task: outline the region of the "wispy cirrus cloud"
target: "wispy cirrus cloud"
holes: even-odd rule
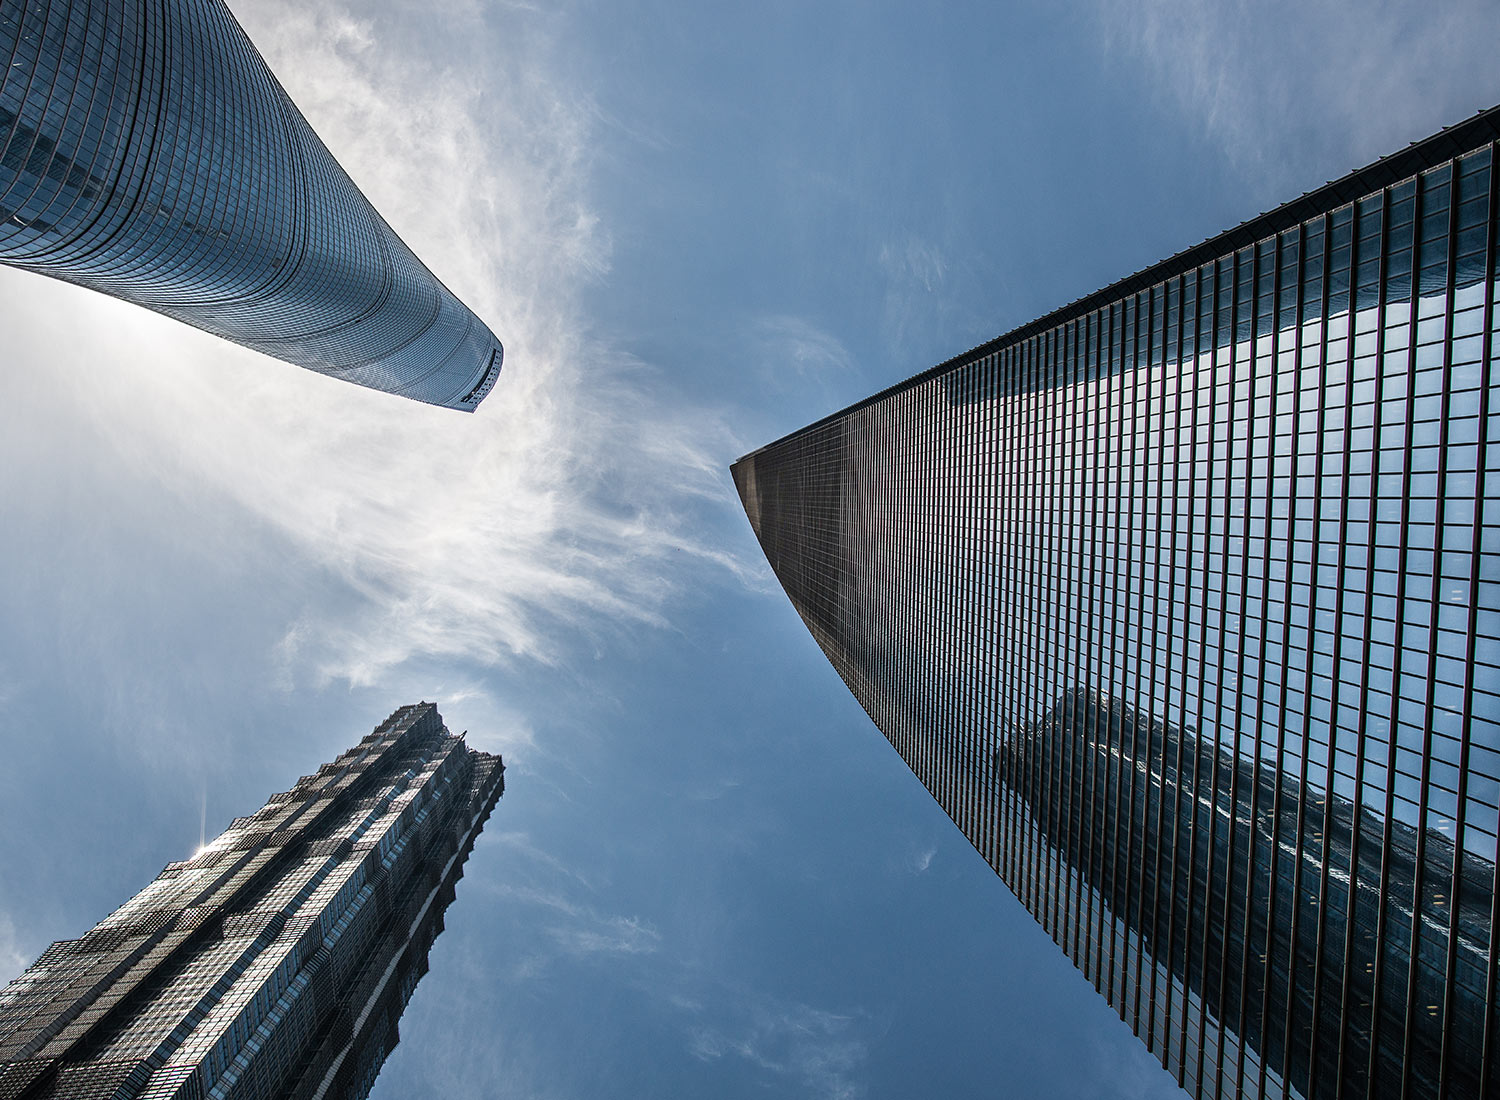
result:
[[[918,322],[939,300],[948,268],[948,262],[938,245],[914,233],[908,233],[881,245],[877,259],[878,267],[886,277],[886,289],[882,319],[882,330],[887,340],[898,346],[903,345]]]
[[[532,923],[538,933],[550,941],[550,950],[533,938],[530,949],[519,958],[519,971],[526,976],[533,976],[560,959],[579,960],[589,957],[647,955],[659,950],[662,938],[660,932],[648,921],[636,915],[602,913],[592,905],[579,902],[562,890],[525,885],[506,884],[495,892],[508,903],[534,914]],[[545,853],[533,848],[526,853],[531,858],[554,863]]]
[[[29,955],[22,950],[12,918],[5,911],[0,911],[0,985],[3,985],[22,972],[31,960]]]
[[[503,880],[472,885],[494,900],[494,912],[529,933],[517,941],[507,980],[519,989],[550,982],[584,981],[591,986],[631,986],[639,992],[638,1004],[680,1036],[683,1052],[701,1062],[720,1065],[728,1081],[760,1080],[764,1087],[835,1100],[853,1100],[863,1094],[863,1072],[868,1056],[872,1018],[859,1007],[838,1011],[808,1003],[756,981],[732,976],[732,967],[704,964],[702,922],[685,926],[667,903],[660,912],[622,913],[611,910],[612,886],[583,876],[525,831],[510,831],[486,839],[504,848],[507,869]],[[466,900],[471,915],[492,905],[482,896]],[[720,927],[707,938],[722,946]]]
[[[96,428],[95,441],[149,481],[241,513],[226,520],[225,558],[248,552],[233,529],[269,529],[323,577],[271,657],[286,688],[293,676],[370,685],[413,657],[503,666],[519,660],[561,663],[574,651],[642,626],[664,627],[672,601],[692,585],[751,573],[712,539],[713,515],[734,518],[724,467],[736,444],[714,414],[672,399],[652,369],[591,335],[579,301],[582,290],[609,271],[610,243],[589,200],[594,106],[556,70],[550,13],[512,10],[510,34],[479,33],[488,13],[466,2],[441,4],[418,19],[402,9],[250,0],[235,10],[310,121],[383,214],[443,280],[491,324],[507,346],[507,367],[487,403],[472,417],[370,392],[279,364],[151,315],[34,278],[17,280],[5,313],[46,318],[85,312],[101,323],[76,326],[67,354],[111,366],[69,400]],[[55,372],[53,335],[39,324],[30,351],[25,369]],[[408,50],[407,32],[441,38],[428,49]],[[40,437],[24,448],[44,462],[49,441]]]
[[[339,636],[321,631],[325,668],[354,680],[369,679],[413,652],[497,662],[513,656],[558,660],[570,630],[594,637],[630,623],[664,625],[663,608],[681,579],[695,570],[741,572],[740,564],[693,530],[688,518],[726,502],[723,455],[734,447],[724,426],[705,410],[685,407],[659,391],[652,368],[590,337],[579,292],[609,270],[610,241],[589,200],[596,107],[560,73],[553,38],[555,15],[530,10],[509,12],[506,35],[482,34],[485,12],[461,0],[447,7],[442,22],[425,17],[405,28],[395,17],[377,35],[340,5],[315,8],[267,0],[273,62],[298,78],[293,93],[354,176],[440,275],[452,283],[506,340],[508,364],[500,383],[471,426],[379,403],[379,434],[394,433],[405,446],[359,448],[335,484],[339,502],[310,502],[295,521],[308,544],[325,550],[371,599]],[[409,62],[401,29],[444,38],[421,54],[449,58],[451,67],[435,73]],[[305,458],[338,462],[350,451],[319,448]],[[352,483],[367,487],[352,500],[342,499]]]
[[[853,368],[851,355],[841,341],[806,318],[787,314],[777,314],[759,318],[752,328],[751,339],[758,350],[764,367],[763,374],[769,381],[784,380],[790,371],[803,376],[816,376],[828,372],[846,372]]]
[[[658,931],[640,918],[617,916],[602,920],[595,928],[552,928],[548,933],[567,954],[574,955],[636,955],[653,953],[659,949],[661,937]]]
[[[1493,43],[1500,39],[1500,8],[1486,0],[1455,0],[1437,5],[1417,0],[1373,0],[1354,9],[1339,0],[1152,0],[1129,4],[1097,0],[1094,5],[1109,46],[1123,61],[1143,67],[1167,99],[1200,122],[1238,164],[1268,174],[1273,185],[1316,184],[1303,176],[1311,166],[1335,163],[1348,170],[1500,101],[1500,74],[1493,63]]]
[[[707,1062],[742,1060],[773,1076],[827,1100],[853,1100],[865,1092],[856,1079],[868,1052],[853,1016],[751,996],[741,1019],[719,1026],[697,1025],[690,1029],[690,1051],[696,1057]]]

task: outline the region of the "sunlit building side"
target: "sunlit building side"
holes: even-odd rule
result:
[[[303,118],[221,0],[18,0],[0,5],[0,262],[74,283],[141,305],[277,358],[338,378],[438,405],[472,412],[495,384],[503,349],[490,330],[425,267],[371,206]]]
[[[1500,108],[1451,128],[744,457],[732,469],[746,512],[776,575],[825,654],[873,720],[971,842],[1178,1081],[1195,1097],[1487,1097],[1500,1095],[1496,862],[1500,771],[1500,379],[1496,378]]]
[[[0,1096],[8,1100],[314,1100],[361,1100],[398,1039],[397,1021],[421,976],[474,840],[505,787],[500,757],[475,751],[446,729],[433,703],[401,707],[362,741],[230,827],[188,859],[169,864],[152,883],[80,938],[54,942],[30,968],[0,991]]]

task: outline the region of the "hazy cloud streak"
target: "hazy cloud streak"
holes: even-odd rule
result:
[[[771,1074],[792,1080],[814,1095],[832,1100],[853,1100],[865,1091],[854,1079],[868,1055],[864,1041],[859,1038],[852,1017],[800,1005],[790,1005],[768,1002],[751,1004],[748,1020],[731,1029],[700,1026],[691,1029],[690,1051],[703,1061],[718,1061],[727,1057],[740,1058]]]
[[[1325,168],[1331,156],[1339,175],[1500,100],[1500,74],[1493,63],[1494,43],[1500,39],[1500,7],[1485,0],[1456,0],[1438,5],[1415,0],[1373,0],[1354,9],[1339,0],[1150,0],[1130,4],[1094,0],[1108,44],[1123,57],[1142,66],[1181,112],[1196,118],[1238,164],[1262,172],[1278,190],[1289,184],[1317,185],[1303,178],[1308,154],[1316,152]],[[1473,100],[1474,89],[1488,89],[1488,99]]]
[[[23,971],[31,960],[29,954],[22,951],[13,921],[8,914],[0,910],[0,983],[6,982]]]
[[[277,658],[288,674],[371,684],[411,657],[459,658],[493,666],[521,659],[560,663],[572,647],[638,624],[665,625],[667,604],[691,582],[745,572],[702,531],[704,509],[730,508],[723,462],[732,446],[717,419],[659,398],[656,372],[591,338],[579,307],[580,291],[609,271],[610,245],[588,202],[592,109],[551,67],[548,14],[513,11],[511,34],[481,33],[484,14],[463,2],[426,9],[410,29],[401,10],[356,17],[340,4],[238,3],[235,11],[318,132],[384,215],[443,280],[493,327],[507,346],[507,367],[489,401],[472,418],[384,396],[277,364],[157,318],[52,286],[23,285],[24,294],[54,302],[60,293],[95,313],[114,311],[109,369],[78,396],[79,409],[126,460],[178,491],[234,501],[340,583],[338,596],[318,597],[287,630]],[[408,31],[441,39],[411,51]],[[416,57],[446,57],[452,68],[431,68]]]

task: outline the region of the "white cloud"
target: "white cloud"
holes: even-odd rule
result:
[[[879,255],[880,266],[893,281],[900,281],[927,293],[933,293],[941,287],[947,272],[947,262],[939,248],[934,244],[914,234],[908,234],[903,239],[882,245]]]
[[[814,376],[829,372],[845,373],[853,368],[852,357],[841,341],[806,318],[790,315],[771,315],[759,319],[753,327],[752,340],[758,347],[764,375],[768,380],[785,382],[790,371],[805,376]]]
[[[814,1095],[832,1100],[852,1100],[864,1093],[855,1078],[868,1053],[865,1044],[857,1035],[854,1017],[816,1009],[802,1004],[784,1004],[768,1001],[752,1004],[748,1020],[733,1028],[696,1026],[690,1030],[690,1052],[707,1063],[736,1057],[776,1076],[792,1080]]]
[[[571,873],[555,858],[531,844],[524,834],[507,834],[514,856],[543,863],[542,874],[556,877],[558,871],[575,881],[570,883],[559,882],[548,888],[507,882],[493,892],[512,906],[522,906],[534,911],[527,924],[535,930],[527,952],[516,959],[518,978],[533,978],[561,959],[577,961],[592,957],[609,958],[654,954],[661,946],[662,934],[648,921],[638,916],[603,913],[593,906],[574,899],[563,891],[589,886],[581,877]],[[542,936],[551,941],[550,949],[539,942]]]
[[[499,844],[509,849],[509,858],[540,863],[545,869],[545,873],[569,879],[586,888],[592,889],[592,885],[586,876],[573,867],[569,866],[534,842],[529,834],[523,831],[499,831],[490,829],[485,832],[486,844]],[[565,907],[571,913],[575,908],[570,904]],[[542,899],[539,894],[534,900]]]
[[[1500,101],[1500,71],[1494,64],[1494,43],[1500,39],[1500,7],[1487,0],[1375,0],[1352,7],[1343,0],[1146,0],[1133,3],[1095,0],[1109,44],[1125,61],[1143,66],[1168,99],[1186,115],[1196,118],[1238,164],[1266,175],[1273,186],[1318,184],[1303,175],[1317,165],[1338,175]]]
[[[4,985],[24,971],[32,960],[31,956],[22,950],[13,921],[8,914],[0,911],[0,986]]]
[[[596,955],[632,955],[653,953],[659,948],[661,936],[653,927],[635,917],[616,916],[597,921],[594,927],[550,928],[548,934],[566,954],[573,956]]]
[[[235,10],[311,122],[382,212],[437,274],[490,324],[507,346],[507,366],[487,403],[471,417],[371,392],[276,363],[136,309],[31,277],[17,277],[0,313],[11,333],[33,327],[27,372],[56,372],[27,397],[68,405],[129,468],[186,496],[233,501],[259,529],[272,528],[301,556],[294,568],[323,578],[271,658],[283,691],[301,676],[369,685],[419,656],[502,666],[522,659],[561,664],[573,650],[642,625],[663,627],[671,601],[696,583],[753,573],[702,535],[705,509],[732,519],[733,498],[724,469],[734,444],[715,416],[662,399],[654,371],[590,337],[580,306],[581,291],[608,271],[610,244],[588,200],[594,107],[553,72],[547,13],[511,10],[505,33],[479,33],[488,14],[463,1],[425,9],[413,25],[433,40],[411,50],[401,10],[368,16],[337,3],[248,0]],[[94,364],[89,387],[72,388],[63,357]],[[37,440],[14,444],[46,462],[49,441],[40,427]],[[39,318],[66,318],[59,338]],[[223,554],[246,553],[231,533]],[[450,68],[417,59],[448,57]]]
[[[642,1008],[658,1010],[681,1028],[687,1054],[703,1062],[740,1062],[725,1066],[724,1073],[757,1076],[778,1089],[796,1088],[805,1094],[837,1100],[852,1100],[862,1094],[861,1075],[868,1053],[869,1016],[860,1009],[836,1013],[769,990],[760,983],[728,978],[721,967],[704,967],[698,932],[684,928],[679,911],[665,898],[662,912],[637,915],[609,911],[610,883],[595,884],[550,853],[525,831],[509,831],[481,840],[505,847],[505,871],[500,880],[480,877],[465,882],[466,889],[486,896],[465,896],[464,905],[471,918],[488,907],[528,933],[512,945],[506,981],[520,988],[558,981],[621,982],[640,990]],[[710,954],[725,949],[720,928],[711,937],[718,945]]]
[[[934,308],[942,308],[941,294],[948,267],[947,260],[938,246],[914,233],[883,243],[878,254],[878,265],[886,277],[886,291],[882,316],[882,328],[887,340],[895,346],[902,346],[920,320]]]

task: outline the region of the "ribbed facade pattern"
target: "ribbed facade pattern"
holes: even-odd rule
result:
[[[491,332],[430,273],[381,218],[318,139],[220,0],[9,0],[0,7],[0,261],[131,301],[269,355],[334,377],[434,404],[472,411],[494,385],[503,350]]]
[[[1197,1097],[1492,1097],[1500,1094],[1496,862],[1500,772],[1500,385],[1495,356],[1500,109],[1489,111],[742,458],[732,469],[746,512],[777,577],[833,666],[921,781],[1049,933],[1186,1089]]]
[[[0,991],[0,1097],[4,1100],[235,1100],[253,1098],[359,1100],[367,1095],[385,1057],[398,1041],[397,1021],[420,977],[474,840],[504,788],[501,758],[467,749],[462,738],[449,734],[433,704],[402,707],[361,742],[229,828],[189,860],[168,864],[157,879],[81,938],[54,943],[31,968]]]

